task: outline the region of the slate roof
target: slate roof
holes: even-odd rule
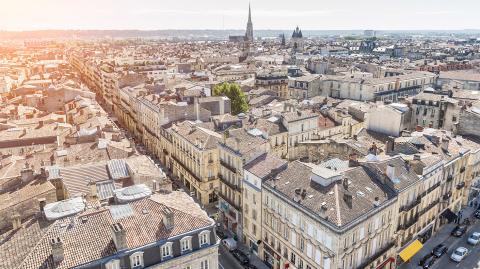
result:
[[[306,189],[306,196],[298,202],[304,208],[316,214],[321,218],[323,209],[322,206],[326,207],[325,216],[326,221],[340,228],[363,216],[375,208],[374,203],[376,197],[378,197],[379,206],[393,199],[394,193],[370,176],[365,168],[360,166],[352,168],[341,172],[342,178],[348,180],[349,184],[346,190],[341,182],[334,182],[327,186],[323,186],[311,180],[311,173],[314,165],[303,163],[299,161],[289,163],[288,168],[280,173],[273,179],[269,179],[264,183],[271,187],[275,186],[275,191],[279,192],[293,201],[295,194],[295,188]],[[352,194],[352,207],[349,206],[344,199],[345,193]]]
[[[126,232],[126,240],[128,249],[133,249],[202,228],[214,225],[214,221],[184,192],[173,192],[168,194],[156,194],[149,198],[142,199],[129,204],[131,212],[120,217],[113,218],[111,211],[103,207],[86,211],[76,216],[55,221],[44,233],[35,246],[29,248],[29,253],[19,267],[27,269],[33,268],[48,269],[57,269],[70,268],[113,255],[117,252],[112,236],[111,225],[118,222],[122,225]],[[63,242],[64,250],[64,260],[54,266],[49,239],[59,236]],[[167,207],[174,213],[174,226],[172,230],[166,230],[163,221],[163,212]]]

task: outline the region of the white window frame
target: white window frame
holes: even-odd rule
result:
[[[130,261],[132,268],[134,268],[143,267],[144,265],[143,252],[136,252],[131,255],[130,256]],[[139,264],[136,263],[136,260],[138,256],[138,258]]]
[[[199,233],[199,243],[200,247],[204,246],[205,245],[210,245],[210,231],[206,230]]]
[[[166,242],[165,244],[160,247],[161,257],[162,261],[163,260],[166,258],[174,257],[173,256],[173,247],[172,249],[173,242]],[[168,252],[168,255],[165,255],[166,252]]]
[[[183,253],[192,250],[192,236],[184,236],[180,241],[181,251]],[[186,248],[184,248],[184,243],[186,243]]]
[[[209,269],[209,260],[207,259],[202,261],[201,261],[200,265],[200,269]]]
[[[108,269],[120,269],[120,260],[116,259],[112,259],[114,260],[111,260],[105,264],[105,268]]]

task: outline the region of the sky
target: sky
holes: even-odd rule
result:
[[[246,25],[249,1],[252,7],[252,18],[254,29],[292,29],[297,25],[306,30],[354,30],[369,29],[392,30],[414,30],[418,29],[445,30],[480,29],[480,0],[299,0],[167,0],[14,0],[0,0],[0,30],[76,29],[133,29],[146,30],[169,29],[244,29]]]

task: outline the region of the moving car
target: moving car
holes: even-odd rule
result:
[[[448,247],[443,244],[439,244],[432,250],[432,254],[436,257],[439,258],[444,255],[444,254],[448,252]]]
[[[234,249],[236,250],[231,251],[232,255],[243,265],[249,264],[249,260],[248,256],[239,250],[238,249]]]
[[[456,262],[460,262],[468,255],[469,251],[467,248],[463,247],[458,247],[452,254],[450,258],[454,261]]]
[[[479,232],[475,232],[473,233],[468,237],[467,242],[472,245],[477,245],[480,241],[480,234]]]
[[[451,235],[456,237],[460,237],[464,235],[467,229],[467,226],[465,225],[458,225],[452,230]]]
[[[422,258],[419,262],[419,264],[422,268],[426,269],[431,267],[434,263],[436,258],[437,257],[431,254],[428,254]]]

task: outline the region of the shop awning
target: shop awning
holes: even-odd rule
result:
[[[399,255],[402,259],[405,262],[409,260],[423,247],[422,243],[418,240],[416,240],[408,246],[399,253]]]
[[[449,222],[453,222],[456,218],[457,220],[457,215],[454,213],[448,208],[442,212],[441,215],[443,217],[447,218]]]

